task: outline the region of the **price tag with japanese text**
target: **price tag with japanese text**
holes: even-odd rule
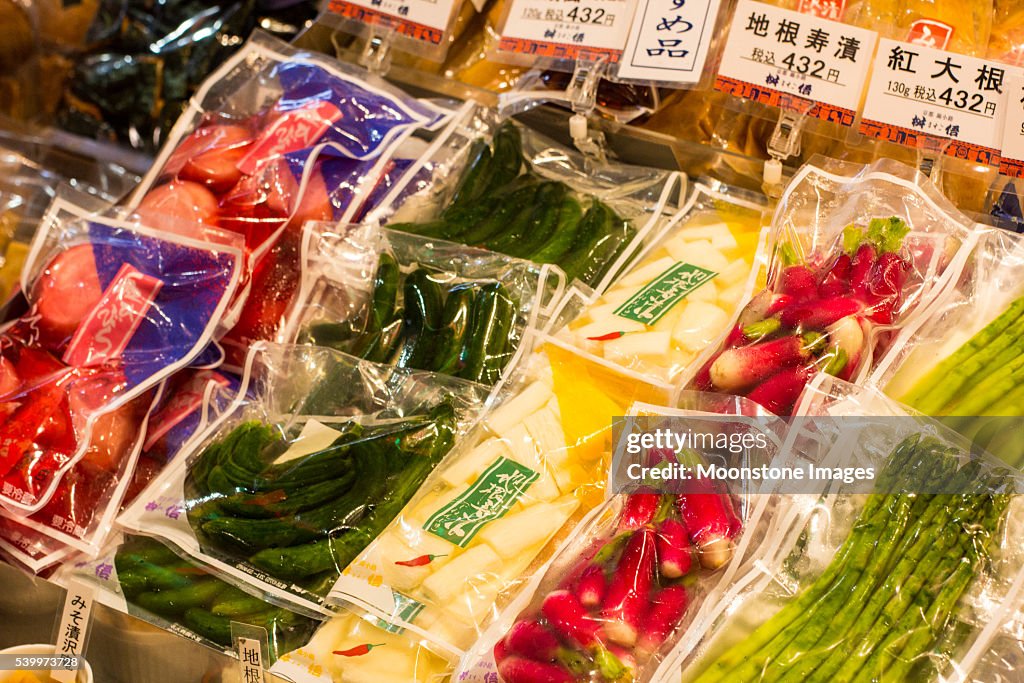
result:
[[[539,57],[562,61],[605,57],[609,63],[617,63],[623,51],[635,4],[635,0],[511,0],[497,50],[531,59]]]
[[[55,655],[62,657],[71,657],[82,658],[87,644],[87,636],[95,595],[95,587],[80,581],[71,581],[68,586],[64,606],[57,626]],[[53,669],[50,674],[52,679],[61,683],[74,683],[78,678],[77,670]]]
[[[852,126],[865,83],[877,35],[872,31],[839,23],[811,14],[802,14],[751,0],[739,0],[733,19],[715,85],[717,90],[848,126]]]
[[[447,44],[445,36],[449,29],[455,8],[460,4],[455,0],[329,0],[327,11],[342,19],[367,26],[377,26],[393,29],[396,35],[423,47],[426,53],[441,57]]]
[[[691,84],[700,82],[720,6],[720,0],[638,0],[627,42],[617,74],[619,78],[682,84]]]
[[[1004,88],[1007,92],[1008,98],[1003,132],[1001,157],[1000,162],[1000,173],[1018,178],[1024,178],[1024,74],[1015,73],[1007,76]]]
[[[1006,76],[1020,71],[1006,65],[918,45],[882,39],[876,55],[859,130],[867,136],[913,147],[924,146],[929,138],[949,141],[945,154],[983,164],[998,164],[1008,98],[1006,84]]]

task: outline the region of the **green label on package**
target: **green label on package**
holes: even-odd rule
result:
[[[473,483],[466,491],[433,514],[425,523],[424,529],[461,547],[465,547],[484,525],[503,516],[539,476],[537,472],[505,457],[500,457],[491,464]]]
[[[413,621],[424,608],[423,604],[396,591],[392,591],[393,593],[395,607],[393,612],[393,616],[402,621],[409,623]],[[379,628],[394,634],[404,634],[405,628],[399,625],[381,619],[377,619],[376,624]]]
[[[690,293],[715,277],[718,273],[687,263],[679,262],[662,273],[615,310],[615,315],[647,325],[652,325],[664,316],[669,310]]]

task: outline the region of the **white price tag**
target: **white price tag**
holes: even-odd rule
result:
[[[1020,178],[1024,177],[1024,74],[1014,74],[1007,77],[1005,87],[1008,97],[1002,143],[1002,153],[1000,161],[1000,173],[1014,177]]]
[[[877,34],[868,30],[843,24],[811,14],[802,14],[751,0],[739,0],[733,19],[715,86],[718,90],[773,106],[798,111],[812,117],[833,121],[845,126],[853,124],[870,65]]]
[[[377,25],[393,28],[398,35],[436,47],[441,47],[457,0],[329,0],[328,11],[343,18],[369,25]]]
[[[512,0],[498,46],[498,51],[559,60],[575,60],[584,55],[591,59],[601,56],[607,57],[609,63],[619,62],[626,39],[635,4],[634,0]]]
[[[83,657],[95,594],[94,586],[75,580],[69,583],[66,597],[57,632],[55,655],[62,656]],[[78,670],[54,669],[50,674],[52,679],[61,683],[76,683]]]
[[[627,42],[617,75],[621,78],[688,84],[696,83],[701,79],[720,5],[720,0],[638,0]]]
[[[252,638],[240,637],[237,642],[240,670],[240,683],[264,683],[265,681],[262,659],[261,641]]]
[[[947,154],[982,164],[998,162],[1007,102],[1006,77],[1020,71],[1002,64],[918,45],[882,39],[877,50],[859,131],[867,136],[916,147],[924,143],[926,138],[949,140]]]

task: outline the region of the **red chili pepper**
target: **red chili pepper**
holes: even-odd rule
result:
[[[616,339],[624,336],[625,332],[621,331],[617,331],[595,336],[587,337],[588,340],[595,341],[606,341]]]
[[[385,644],[376,644],[366,643],[344,650],[339,650],[333,651],[333,654],[347,657],[360,656],[367,654],[373,648],[382,646]]]
[[[400,561],[396,561],[394,564],[407,567],[417,567],[427,565],[435,559],[439,557],[444,557],[444,554],[426,554],[408,560]]]

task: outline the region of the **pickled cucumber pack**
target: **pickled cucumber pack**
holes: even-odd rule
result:
[[[160,538],[233,580],[251,582],[272,598],[314,612],[322,611],[323,598],[342,570],[391,522],[473,419],[486,390],[478,385],[439,375],[377,365],[323,347],[262,344],[251,350],[238,397],[222,416],[190,444],[190,453],[176,459],[139,497],[118,521],[123,527]]]
[[[522,338],[545,321],[545,313],[561,299],[565,278],[554,266],[541,266],[489,252],[391,230],[363,230],[338,234],[311,223],[306,229],[307,281],[295,319],[289,322],[290,337],[302,342],[331,347],[369,360],[410,368],[438,372],[493,386],[520,355]]]

